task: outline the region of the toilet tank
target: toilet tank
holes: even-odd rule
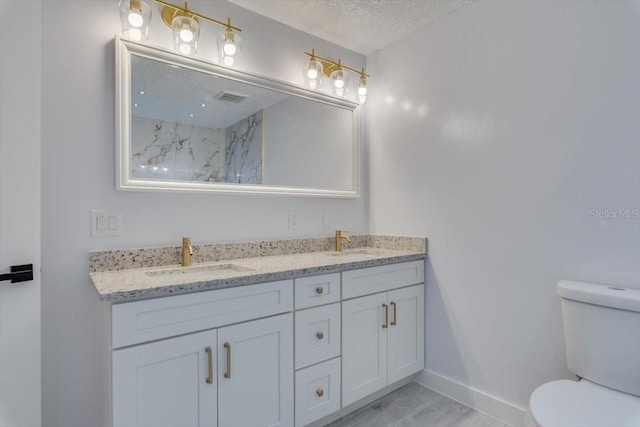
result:
[[[560,280],[557,286],[557,293],[561,297],[568,367],[575,374],[585,379],[616,390],[640,396],[640,290],[565,280]]]

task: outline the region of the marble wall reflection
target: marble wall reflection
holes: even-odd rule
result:
[[[262,154],[263,149],[262,145],[263,111],[259,112],[237,122],[226,129],[225,136],[225,160],[226,182],[254,184],[258,184],[262,183]]]
[[[140,179],[178,180],[185,181],[248,183],[257,184],[262,183],[262,111],[229,126],[227,129],[203,127],[136,116],[132,116],[131,155],[132,178]]]

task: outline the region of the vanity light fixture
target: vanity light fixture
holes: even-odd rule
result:
[[[148,38],[148,33],[149,23],[151,19],[151,9],[143,0],[120,0],[119,7],[123,34],[133,40],[140,41],[146,41]]]
[[[304,66],[304,75],[306,85],[311,89],[316,89],[320,87],[323,76],[328,78],[331,82],[334,92],[338,96],[344,96],[347,91],[348,82],[346,77],[345,70],[353,72],[360,75],[357,88],[358,98],[361,103],[366,102],[367,88],[367,78],[369,77],[364,68],[357,70],[342,64],[340,59],[336,62],[316,55],[314,49],[310,52],[303,52],[311,58]]]
[[[322,82],[323,66],[321,62],[315,55],[315,51],[313,48],[309,62],[305,66],[303,71],[304,75],[305,82],[310,89],[316,89],[320,87]]]
[[[184,12],[178,11],[172,19],[171,26],[173,33],[174,45],[174,49],[180,53],[186,55],[195,55],[197,52],[197,46],[200,31],[199,22],[196,16],[189,14],[187,2],[185,2]]]
[[[225,31],[218,38],[218,50],[220,62],[224,65],[229,66],[233,66],[238,56],[241,46],[241,37],[233,31],[235,27],[232,27],[230,18],[228,18]]]
[[[162,21],[174,31],[174,48],[181,54],[195,55],[199,36],[199,18],[225,27],[225,31],[218,37],[218,50],[220,63],[226,66],[232,66],[236,64],[241,45],[241,39],[238,33],[241,29],[232,25],[229,17],[225,23],[190,10],[186,1],[183,8],[161,0],[153,0],[164,6],[161,12]]]
[[[357,92],[360,103],[362,103],[366,102],[367,90],[367,83],[366,76],[364,70],[364,68],[362,68],[361,74],[359,79]]]

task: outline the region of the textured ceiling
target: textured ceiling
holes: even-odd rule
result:
[[[472,0],[229,0],[230,2],[295,28],[362,54],[367,55],[405,37],[419,28],[434,22],[469,3]]]

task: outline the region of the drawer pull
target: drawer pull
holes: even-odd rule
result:
[[[324,333],[321,331],[316,333],[316,337],[318,340],[322,340],[324,337]]]
[[[324,394],[324,390],[321,388],[317,390],[316,393],[318,397],[322,397]]]
[[[206,379],[206,383],[209,384],[213,384],[213,361],[212,348],[208,345],[205,349],[206,354],[207,352],[208,366],[208,376]]]
[[[316,288],[316,292],[318,295],[322,295],[324,292],[324,288],[322,287],[318,287]]]
[[[223,346],[226,350],[226,371],[224,374],[224,378],[230,379],[231,377],[231,346],[229,342],[225,342]]]
[[[393,308],[393,319],[390,324],[392,325],[390,326],[396,326],[397,324],[397,305],[395,302],[391,301],[391,303],[390,303]]]
[[[383,309],[384,307],[385,313],[385,322],[382,326],[382,328],[388,328],[389,324],[389,308],[387,304],[382,304]]]

